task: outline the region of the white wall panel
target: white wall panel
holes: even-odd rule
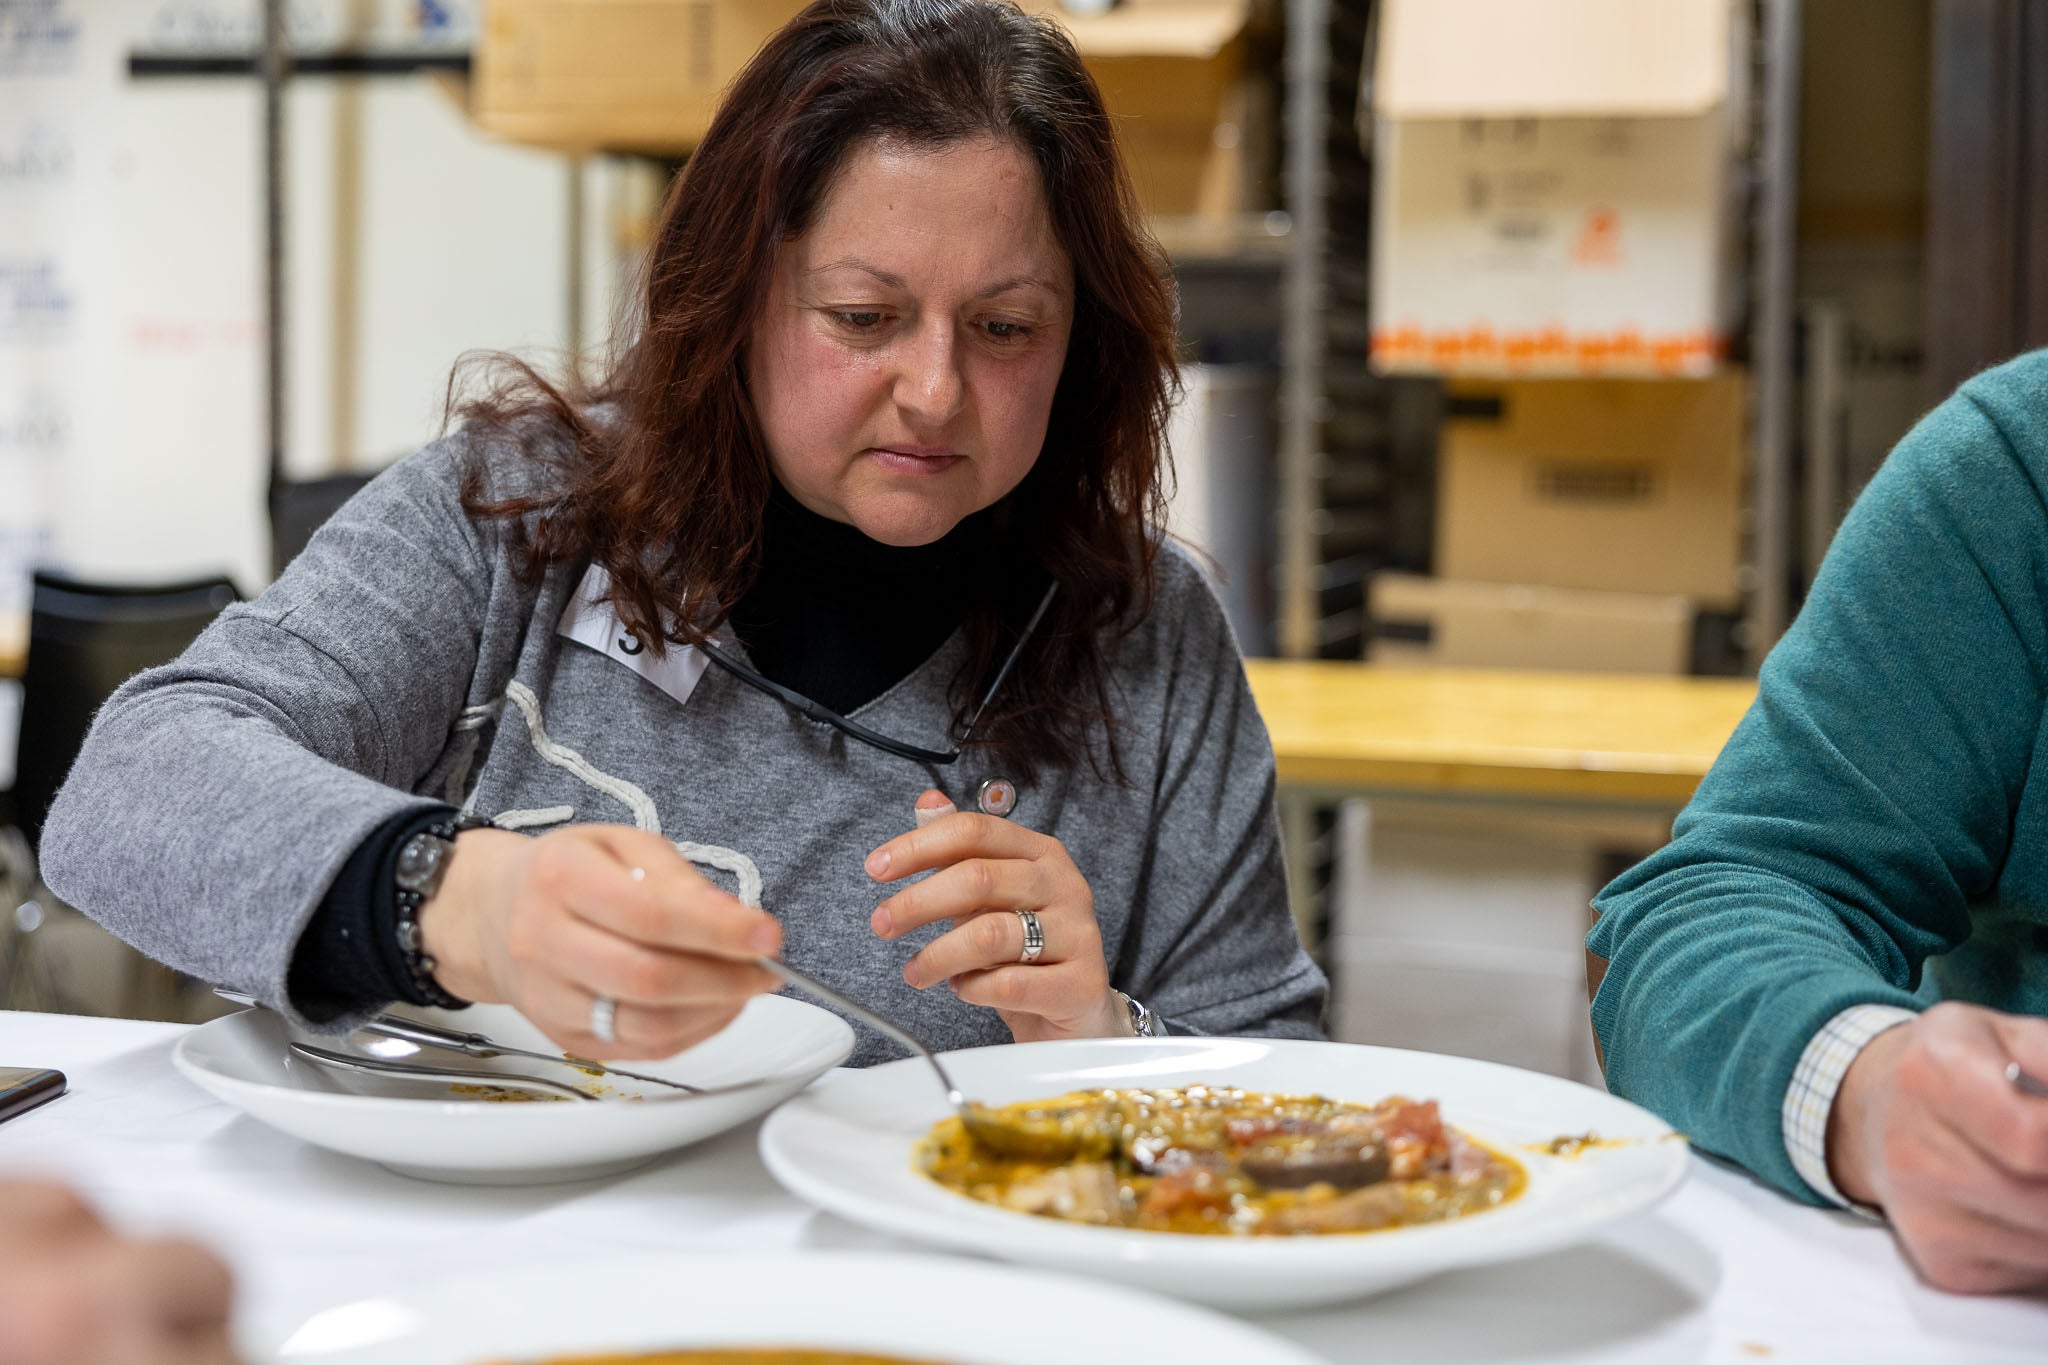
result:
[[[483,142],[474,136],[452,104],[425,80],[378,88],[365,110],[366,145],[373,151],[365,188],[359,429],[364,450],[374,455],[410,449],[439,419],[449,363],[473,347],[554,350],[567,340],[567,237],[569,173],[562,157]]]
[[[0,612],[20,606],[30,557],[95,577],[148,578],[226,570],[251,591],[267,578],[267,531],[263,519],[260,93],[253,79],[129,79],[125,59],[134,48],[244,48],[256,35],[258,8],[248,0],[0,0]],[[449,364],[469,347],[559,347],[565,334],[566,174],[556,157],[482,142],[426,77],[365,80],[351,98],[333,81],[301,79],[289,98],[289,468],[300,475],[380,465],[433,436]],[[293,0],[292,26],[302,46],[333,44],[365,21],[382,47],[416,40],[421,5]],[[424,6],[463,28],[470,5]]]

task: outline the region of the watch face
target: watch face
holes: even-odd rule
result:
[[[429,833],[422,832],[411,836],[401,847],[395,868],[395,881],[401,889],[425,894],[434,889],[438,882],[449,846],[447,842]]]

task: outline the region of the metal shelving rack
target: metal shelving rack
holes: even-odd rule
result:
[[[1293,246],[1283,276],[1282,348],[1285,370],[1280,392],[1279,651],[1288,658],[1357,657],[1365,576],[1408,555],[1414,535],[1394,509],[1417,506],[1411,482],[1431,472],[1404,447],[1403,432],[1434,415],[1429,400],[1407,381],[1371,375],[1367,354],[1370,171],[1368,151],[1358,141],[1353,113],[1376,4],[1371,0],[1287,0],[1283,191]],[[1750,651],[1758,659],[1785,629],[1794,573],[1791,472],[1796,413],[1794,265],[1801,0],[1752,0],[1754,127],[1748,173],[1751,294],[1746,349],[1755,387],[1752,457],[1751,589],[1745,615]]]
[[[1800,556],[1795,553],[1792,476],[1797,384],[1795,322],[1797,161],[1802,0],[1753,0],[1754,72],[1757,123],[1752,160],[1753,191],[1750,345],[1753,385],[1751,585],[1739,641],[1753,671],[1787,628]]]
[[[1375,377],[1368,364],[1370,148],[1360,144],[1356,111],[1378,0],[1287,0],[1283,111],[1283,205],[1293,224],[1282,298],[1277,580],[1278,653],[1289,658],[1360,658],[1366,629],[1364,592],[1371,573],[1386,567],[1422,568],[1433,499],[1434,431],[1443,403],[1433,381]],[[1746,348],[1754,386],[1751,451],[1750,585],[1738,636],[1753,669],[1789,623],[1795,571],[1792,456],[1797,424],[1794,273],[1801,0],[1748,0],[1752,47],[1750,160],[1747,171],[1750,290]],[[1317,943],[1324,922],[1333,810],[1313,797],[1283,795],[1282,813],[1297,914],[1307,941]]]
[[[1372,569],[1389,562],[1394,469],[1388,432],[1393,384],[1372,374],[1368,364],[1370,169],[1353,117],[1374,14],[1373,0],[1287,0],[1284,69],[1282,182],[1293,247],[1284,273],[1280,402],[1278,652],[1288,658],[1359,657],[1365,640],[1365,584]],[[1334,810],[1312,797],[1287,792],[1281,801],[1289,880],[1304,941],[1318,945],[1323,935]]]
[[[1280,407],[1280,651],[1285,657],[1323,657],[1363,623],[1363,574],[1385,525],[1373,496],[1386,488],[1383,469],[1353,480],[1358,495],[1337,506],[1329,499],[1341,431],[1359,435],[1371,425],[1378,385],[1366,369],[1362,340],[1366,304],[1363,176],[1368,171],[1350,119],[1340,116],[1346,89],[1354,100],[1370,8],[1368,0],[1288,0],[1285,57],[1283,195],[1292,226],[1293,249],[1284,273]]]

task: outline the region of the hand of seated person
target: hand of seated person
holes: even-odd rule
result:
[[[229,1365],[235,1358],[229,1339],[230,1284],[226,1268],[203,1248],[176,1240],[132,1240],[114,1233],[74,1194],[59,1184],[0,1180],[0,1360],[10,1365]]]
[[[1060,841],[991,815],[959,812],[934,790],[917,802],[918,828],[878,847],[866,863],[871,878],[888,884],[927,870],[935,874],[885,899],[872,915],[871,926],[885,940],[941,920],[951,921],[951,930],[922,948],[904,967],[904,980],[919,990],[945,983],[964,1001],[995,1009],[1017,1041],[1130,1035],[1130,1012],[1112,992],[1089,885]],[[1020,962],[1024,934],[1018,910],[1037,914],[1045,940],[1040,955],[1030,963]]]
[[[780,950],[781,929],[773,918],[712,884],[662,836],[623,826],[575,825],[534,838],[486,827],[460,833],[442,885],[419,911],[421,935],[442,987],[469,1000],[510,1003],[566,1051],[600,1060],[667,1057],[725,1028],[752,996],[778,989],[782,982],[752,960]],[[612,1042],[592,1033],[592,1004],[599,996],[614,1001]]]
[[[1940,1288],[1973,1294],[2048,1286],[2048,1100],[2022,1093],[2007,1081],[2005,1070],[2012,1061],[2038,1077],[2048,1078],[2048,1020],[2007,1015],[1968,1005],[1943,1004],[1869,1042],[1845,1076],[1828,1119],[1827,1148],[1830,1172],[1842,1194],[1855,1201],[1881,1207],[1925,1279]]]

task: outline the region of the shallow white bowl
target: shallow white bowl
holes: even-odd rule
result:
[[[963,1092],[996,1104],[1090,1088],[1161,1087],[1203,1082],[1369,1103],[1396,1094],[1440,1101],[1445,1120],[1521,1159],[1530,1174],[1526,1192],[1507,1206],[1451,1222],[1364,1234],[1239,1238],[1095,1227],[1024,1215],[974,1201],[935,1184],[912,1167],[912,1146],[949,1110],[933,1075],[915,1059],[836,1077],[783,1105],[762,1128],[761,1151],[770,1171],[793,1193],[857,1223],[929,1243],[1117,1279],[1227,1308],[1260,1309],[1325,1303],[1372,1293],[1449,1269],[1522,1257],[1568,1245],[1658,1203],[1680,1184],[1686,1171],[1686,1147],[1662,1121],[1631,1104],[1583,1085],[1510,1067],[1426,1053],[1303,1041],[1173,1038],[1035,1043],[948,1053],[944,1064]],[[1550,1157],[1522,1146],[1589,1132],[1623,1141],[1572,1157]]]
[[[1205,1310],[1125,1289],[985,1263],[906,1255],[785,1253],[702,1256],[638,1256],[629,1261],[580,1263],[464,1277],[324,1310],[300,1326],[275,1353],[275,1360],[316,1365],[471,1365],[490,1360],[538,1361],[550,1355],[746,1347],[794,1347],[894,1355],[950,1365],[1044,1365],[1048,1362],[1226,1361],[1231,1365],[1315,1365],[1316,1357],[1255,1327]]]
[[[269,1010],[249,1010],[201,1025],[178,1041],[172,1060],[186,1078],[264,1123],[316,1145],[381,1164],[402,1174],[463,1183],[527,1183],[584,1178],[618,1171],[734,1127],[768,1110],[849,1055],[854,1041],[850,1026],[832,1013],[784,996],[758,997],[720,1034],[668,1060],[624,1065],[665,1078],[716,1090],[703,1095],[595,1081],[565,1068],[424,1052],[417,1059],[434,1065],[547,1074],[611,1096],[603,1102],[498,1103],[463,1097],[444,1086],[339,1075],[288,1054],[286,1043],[294,1038],[339,1051],[350,1050],[333,1038],[301,1033]],[[411,1011],[414,1016],[541,1052],[559,1051],[535,1028],[510,1007],[480,1005],[459,1012]]]

